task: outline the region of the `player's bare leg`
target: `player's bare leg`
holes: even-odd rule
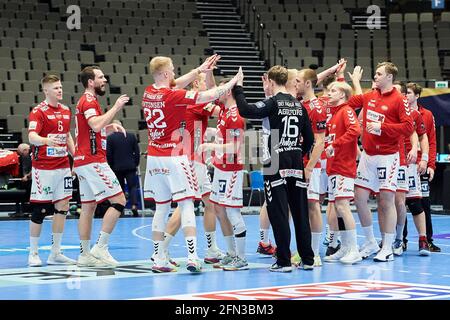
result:
[[[340,246],[339,241],[340,232],[339,231],[337,217],[335,207],[333,203],[329,202],[327,206],[327,220],[330,227],[330,239],[326,252],[326,256],[329,256],[335,253],[339,250]]]
[[[312,247],[314,254],[314,266],[320,266],[322,265],[319,253],[320,243],[322,232],[323,225],[322,220],[321,209],[321,205],[319,201],[313,201],[309,200],[308,202],[309,216],[311,228],[311,236],[312,234],[311,241]]]
[[[276,251],[276,247],[270,243],[269,236],[270,226],[270,222],[268,217],[267,208],[266,202],[265,201],[260,210],[259,218],[260,228],[260,241],[258,245],[257,252],[262,255],[270,256],[274,255]]]
[[[396,233],[395,231],[397,219],[397,215],[395,207],[395,192],[387,191],[380,190],[378,201],[378,209],[383,216],[383,228],[385,232],[384,235],[383,244],[381,249],[375,257],[374,261],[384,262],[393,260],[393,252],[392,247]]]
[[[397,215],[396,235],[393,247],[393,251],[395,255],[402,255],[403,251],[403,232],[404,226],[406,219],[406,203],[405,205],[406,197],[406,192],[396,192],[395,199],[395,203]]]
[[[365,236],[365,242],[361,248],[360,253],[363,259],[379,251],[379,247],[374,236],[372,220],[372,216],[369,208],[368,207],[368,202],[370,194],[369,190],[355,186],[355,204],[357,208],[358,214],[359,219]]]

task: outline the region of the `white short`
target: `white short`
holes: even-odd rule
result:
[[[399,153],[384,155],[376,155],[372,156],[368,155],[363,150],[358,166],[357,173],[357,177],[355,181],[355,186],[370,190],[373,192],[377,193],[381,190],[396,192],[397,188],[397,178],[399,166]]]
[[[73,180],[70,168],[57,169],[53,170],[44,170],[32,168],[32,185],[31,189],[30,202],[39,203],[39,202],[46,203],[50,202],[54,203],[63,200],[72,198],[72,184]]]
[[[198,189],[196,193],[195,194],[195,199],[200,200],[202,199],[202,197],[211,193],[212,185],[208,174],[208,170],[206,165],[200,162],[195,161],[191,162],[191,166],[193,165],[197,179],[198,183]]]
[[[191,198],[194,198],[195,195],[199,190],[197,178],[192,163],[191,165],[186,155],[181,156],[169,157],[162,157],[148,156],[144,186],[144,198],[153,200],[157,203],[166,203],[172,201],[176,202]]]
[[[421,187],[422,197],[425,198],[430,196],[429,181],[428,179],[423,179],[425,178],[421,177]]]
[[[397,192],[406,192],[406,194],[409,190],[407,179],[407,167],[402,165],[402,166],[399,167],[397,178]]]
[[[325,169],[322,168],[321,171],[320,176],[320,180],[319,193],[322,194],[326,194],[328,191],[328,176]]]
[[[92,163],[77,167],[74,168],[74,171],[77,175],[79,180],[80,198],[82,203],[93,202],[101,202],[113,197],[123,192],[119,182],[116,176],[107,163],[103,163]]]
[[[417,171],[417,164],[409,164],[407,168],[408,185],[409,187],[408,193],[406,194],[406,198],[422,198],[421,185],[420,177],[418,172]]]
[[[215,167],[214,170],[214,176],[212,184],[212,188],[210,197],[210,201],[215,204],[227,207],[232,207],[239,208],[243,207],[243,171],[223,171]]]
[[[321,189],[321,168],[313,168],[313,170],[311,174],[309,184],[308,183],[307,196],[308,200],[317,201],[321,200],[320,199]]]
[[[328,198],[332,203],[336,199],[354,199],[354,189],[355,179],[353,178],[346,177],[339,175],[330,175],[329,178],[329,189]]]

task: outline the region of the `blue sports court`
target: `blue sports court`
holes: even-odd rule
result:
[[[192,274],[183,267],[186,251],[182,233],[178,233],[171,243],[170,255],[182,264],[177,273],[157,274],[151,272],[150,256],[153,251],[151,236],[151,218],[122,218],[111,236],[110,252],[121,263],[117,269],[97,268],[79,268],[75,266],[46,266],[35,268],[27,268],[28,246],[28,221],[0,221],[1,242],[0,247],[0,299],[43,300],[142,299],[257,299],[421,299],[450,299],[450,216],[434,215],[435,243],[443,249],[441,253],[433,253],[428,257],[420,257],[417,253],[417,237],[410,215],[408,220],[410,233],[407,252],[390,263],[376,263],[369,259],[352,266],[326,263],[322,266],[311,271],[296,269],[291,273],[271,273],[267,268],[275,261],[269,257],[262,257],[256,254],[259,226],[258,215],[246,215],[247,233],[247,255],[251,268],[245,271],[228,272],[205,265],[202,274]],[[79,251],[77,224],[78,220],[72,219],[67,221],[63,241],[63,250],[68,257],[77,258]],[[50,251],[51,237],[51,220],[45,220],[40,245],[40,255],[44,264]],[[198,250],[200,258],[206,250],[206,242],[203,236],[202,218],[197,216],[198,236]],[[98,234],[101,221],[94,220],[93,236]],[[224,249],[225,245],[220,233],[217,237],[220,248]],[[324,256],[325,245],[321,249]],[[375,230],[378,223],[374,220]],[[359,227],[358,234],[363,234]]]

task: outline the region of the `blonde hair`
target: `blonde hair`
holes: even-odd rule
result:
[[[271,67],[268,71],[268,77],[269,79],[274,81],[277,85],[281,86],[285,86],[288,79],[288,72],[286,68],[282,66],[278,65]]]
[[[298,71],[299,76],[301,76],[305,82],[308,81],[310,81],[313,89],[314,88],[315,88],[317,84],[318,80],[316,71],[312,69],[306,68],[308,69],[303,69]]]
[[[288,71],[288,81],[295,80],[297,75],[297,69],[290,69],[286,70]]]
[[[378,64],[376,68],[377,69],[381,67],[385,67],[385,70],[387,74],[391,74],[393,76],[392,80],[394,81],[395,80],[397,75],[398,75],[398,69],[395,64],[394,64],[391,62],[382,62]]]
[[[50,74],[41,79],[41,85],[43,86],[48,83],[54,83],[60,81],[60,78],[56,75]]]
[[[352,88],[349,84],[345,82],[335,81],[336,82],[332,82],[327,88],[329,90],[330,90],[334,87],[338,89],[339,91],[344,92],[347,101],[348,100],[349,100],[353,93],[353,89]]]
[[[169,66],[172,62],[171,58],[167,57],[159,56],[152,58],[149,64],[149,68],[150,72],[152,75],[156,73]]]

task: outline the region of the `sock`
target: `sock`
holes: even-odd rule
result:
[[[402,240],[403,236],[403,234],[404,224],[401,225],[397,224],[396,227],[396,239]]]
[[[419,241],[427,241],[427,239],[426,235],[420,235],[419,237]]]
[[[347,230],[347,234],[348,248],[352,250],[358,251],[357,242],[357,233],[356,229],[351,229],[353,230]]]
[[[100,234],[97,242],[98,246],[102,247],[108,245],[110,234],[102,231],[100,231]]]
[[[83,254],[89,254],[90,250],[90,240],[80,240],[80,253]]]
[[[334,247],[332,248],[337,248],[338,244],[338,240],[340,233],[339,231],[330,231],[330,242],[329,246]]]
[[[366,238],[366,242],[376,242],[376,240],[374,236],[373,229],[373,225],[369,225],[371,226],[363,227],[362,228],[363,230]]]
[[[62,233],[52,233],[52,243],[51,252],[54,254],[56,254],[60,253],[61,249]]]
[[[236,245],[233,234],[230,236],[224,236],[225,242],[226,240],[227,247],[227,251],[229,255],[234,256],[236,255]]]
[[[168,255],[168,250],[170,243],[173,238],[173,236],[171,234],[167,233],[164,234],[164,239],[161,243],[161,245],[160,247],[163,252],[164,253]]]
[[[381,239],[382,243],[384,243],[385,237],[385,233],[382,232],[381,235],[382,241]]]
[[[238,257],[242,259],[245,259],[245,247],[246,237],[235,237],[236,245],[236,252]]]
[[[38,245],[39,237],[31,237],[30,235],[30,253],[38,253]]]
[[[264,243],[265,244],[269,243],[269,229],[260,229],[260,241]]]
[[[158,259],[158,262],[162,260],[164,260],[165,256],[162,248],[163,242],[162,240],[154,240],[153,244],[154,246],[154,257],[155,263]]]
[[[311,239],[312,249],[314,253],[314,256],[319,256],[320,241],[321,239],[322,234],[321,232],[317,233],[318,232],[313,232],[311,233],[312,237]]]
[[[214,231],[210,232],[205,232],[205,234],[207,241],[207,246],[208,250],[214,251],[218,251],[218,249],[216,239],[216,232]]]
[[[188,251],[188,259],[193,260],[198,259],[197,252],[196,253],[197,241],[196,236],[187,236],[189,237],[185,237],[185,240]]]
[[[348,238],[349,238],[348,230],[340,230],[341,240],[341,250],[345,248],[346,249],[348,248],[349,244]]]
[[[383,244],[382,249],[386,249],[392,251],[392,247],[395,237],[395,233],[385,233],[384,236]]]

